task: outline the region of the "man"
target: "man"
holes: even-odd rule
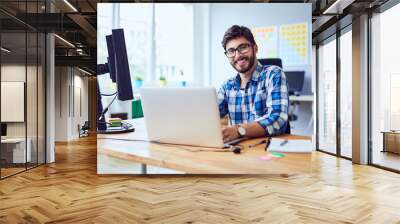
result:
[[[256,57],[258,50],[257,45],[251,32],[247,27],[234,25],[225,32],[222,43],[226,55],[231,65],[238,73],[233,77],[224,82],[218,93],[218,100],[220,116],[221,118],[228,114],[230,125],[222,130],[225,142],[241,137],[252,137],[273,136],[285,133],[288,123],[288,108],[289,102],[286,78],[280,67],[276,66],[262,66],[258,61]]]

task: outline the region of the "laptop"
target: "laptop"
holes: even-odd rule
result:
[[[216,90],[212,87],[196,87],[174,88],[165,87],[157,88],[149,88],[142,87],[140,92],[144,117],[149,140],[155,142],[185,145],[219,148],[223,148],[248,138],[242,138],[232,141],[224,143],[221,129],[221,125],[217,100]]]

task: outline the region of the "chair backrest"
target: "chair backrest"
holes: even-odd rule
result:
[[[259,62],[263,65],[275,65],[281,67],[279,68],[283,68],[282,65],[282,60],[279,58],[266,58],[264,59],[259,59]]]
[[[285,134],[291,134],[291,129],[289,120],[288,119],[285,131]]]
[[[80,128],[83,130],[89,130],[90,128],[90,126],[89,121],[85,121],[84,125]]]

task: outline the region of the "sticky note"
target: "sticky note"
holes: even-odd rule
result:
[[[272,156],[279,157],[280,158],[284,157],[284,154],[272,152],[272,154],[271,152]]]
[[[266,156],[262,156],[258,158],[265,161],[273,160],[274,158],[274,157],[267,155]]]

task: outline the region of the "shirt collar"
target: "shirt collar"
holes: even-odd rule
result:
[[[263,68],[262,64],[259,62],[258,62],[255,70],[254,71],[250,80],[257,82],[261,72]],[[240,89],[241,83],[241,78],[239,73],[238,72],[235,78],[235,86],[237,90]]]

